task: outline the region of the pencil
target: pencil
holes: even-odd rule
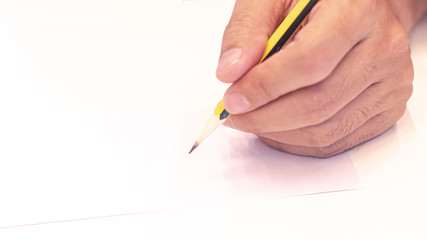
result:
[[[261,63],[271,56],[275,53],[279,51],[284,45],[292,36],[307,16],[318,1],[319,0],[300,0],[294,7],[287,16],[282,22],[272,35],[267,42],[266,48],[260,62]],[[223,105],[223,100],[221,100],[216,107],[213,114],[208,120],[200,135],[194,144],[189,153],[190,154],[199,146],[201,142],[205,139],[231,115],[227,111]]]

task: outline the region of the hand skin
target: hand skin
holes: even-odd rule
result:
[[[269,37],[297,1],[293,0],[237,0],[231,19],[224,33],[221,54],[216,77],[223,82],[233,83],[224,95],[224,106],[232,114],[224,125],[243,131],[256,134],[266,144],[276,149],[294,154],[319,157],[333,156],[381,134],[393,125],[405,112],[406,104],[412,93],[413,67],[411,58],[408,33],[427,8],[427,0],[319,0],[293,39],[278,52],[262,63],[258,64]]]

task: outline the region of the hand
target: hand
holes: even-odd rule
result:
[[[426,7],[425,1],[417,0],[408,1],[364,0],[355,1],[347,0],[320,0],[314,8],[293,39],[278,52],[262,63],[258,64],[269,37],[297,1],[293,0],[237,0],[232,16],[223,36],[222,51],[217,71],[217,78],[226,83],[233,83],[224,95],[224,106],[232,114],[225,125],[243,131],[257,134],[264,143],[276,149],[296,154],[323,157],[335,155],[353,147],[382,133],[393,125],[405,112],[406,104],[412,92],[413,69],[407,32],[423,12],[411,14],[416,2],[423,2],[421,6]]]

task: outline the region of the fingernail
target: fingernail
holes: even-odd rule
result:
[[[242,50],[239,48],[234,48],[223,53],[220,58],[216,72],[218,75],[227,71],[240,60],[242,54]]]
[[[236,93],[232,93],[224,96],[224,105],[225,109],[231,113],[236,114],[241,113],[248,109],[250,105],[248,101],[245,97],[240,94]]]

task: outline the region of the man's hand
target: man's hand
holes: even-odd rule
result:
[[[293,39],[278,52],[262,63],[258,63],[264,51],[267,40],[297,1],[275,0],[237,0],[230,22],[224,33],[221,56],[217,71],[217,78],[226,83],[233,83],[224,95],[224,106],[232,115],[226,123],[228,126],[258,135],[262,141],[274,148],[296,154],[322,157],[326,157],[340,153],[380,134],[393,125],[403,114],[412,91],[413,69],[407,32],[412,26],[418,16],[412,10],[415,5],[412,1],[395,0],[392,4],[385,0],[320,0]]]

